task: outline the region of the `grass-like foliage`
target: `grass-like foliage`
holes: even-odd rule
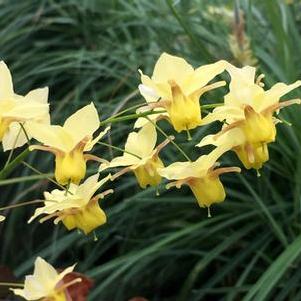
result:
[[[140,190],[133,175],[128,174],[115,182],[115,193],[101,202],[109,221],[96,231],[95,235],[84,236],[76,231],[68,232],[63,226],[53,226],[51,222],[26,224],[34,207],[13,209],[9,214],[6,222],[0,225],[0,263],[11,268],[19,279],[30,272],[36,257],[41,256],[58,267],[65,267],[77,262],[77,270],[96,280],[89,299],[93,301],[110,300],[123,301],[140,295],[152,301],[243,300],[301,300],[301,294],[301,131],[301,108],[296,105],[280,113],[283,123],[277,126],[277,142],[270,145],[270,160],[264,166],[259,177],[252,171],[221,176],[227,192],[227,201],[211,207],[211,218],[207,218],[207,211],[199,208],[190,191],[186,188],[165,190],[166,181],[160,185],[160,197],[156,197],[155,189]],[[271,0],[241,0],[236,1],[208,0],[181,1],[115,0],[64,0],[0,1],[0,58],[10,66],[18,94],[43,86],[49,86],[53,123],[61,123],[69,115],[92,100],[104,119],[125,109],[144,102],[138,91],[139,67],[147,74],[151,74],[155,61],[163,51],[184,57],[193,65],[207,64],[224,58],[239,66],[250,64],[257,66],[260,73],[264,73],[266,88],[279,81],[290,83],[301,78],[301,18],[299,1]],[[41,198],[41,192],[56,187],[46,178],[53,176],[53,157],[45,153],[32,152],[25,159],[44,174],[38,174],[21,164],[5,179],[0,180],[1,207]],[[208,130],[218,126],[214,124],[191,131],[193,140],[187,143],[185,133],[177,136],[177,142],[194,159],[202,154],[203,149],[194,148]],[[108,144],[123,147],[134,120],[114,124],[111,132],[103,141]],[[220,103],[227,88],[221,88],[207,94],[203,99],[206,103]],[[103,145],[97,145],[95,152],[108,160],[122,154]],[[171,162],[182,159],[177,149],[170,147],[164,153],[164,160]],[[233,154],[227,154],[222,161],[240,163]],[[89,164],[89,174],[95,173],[98,164]],[[301,97],[300,89],[296,89],[289,97]],[[1,152],[1,165],[5,164],[8,154]],[[168,124],[162,122],[162,127],[172,131]],[[20,153],[19,149],[14,152],[14,158]]]

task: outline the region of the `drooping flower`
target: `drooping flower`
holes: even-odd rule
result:
[[[178,133],[185,130],[193,129],[202,124],[199,100],[202,94],[215,88],[225,85],[224,81],[217,82],[211,85],[207,85],[213,78],[224,71],[226,63],[225,61],[219,61],[215,63],[202,66],[195,69],[182,58],[163,53],[158,60],[155,66],[153,74],[151,78],[145,75],[140,70],[142,83],[139,87],[140,92],[147,102],[149,108],[162,108],[166,110],[167,114],[160,113],[149,116],[153,119],[158,118],[166,118],[166,116]],[[136,125],[137,127],[143,125],[140,119]]]
[[[82,280],[79,278],[73,279],[70,283],[65,283],[61,280],[63,280],[64,276],[72,272],[75,266],[74,265],[65,269],[63,272],[59,273],[48,263],[43,259],[41,257],[37,257],[35,264],[34,271],[33,275],[29,275],[25,277],[24,289],[11,289],[15,295],[20,296],[29,301],[65,301],[70,300],[68,295],[67,288],[76,283],[80,282]]]
[[[6,64],[2,61],[0,61],[0,142],[2,142],[4,152],[5,151],[19,147],[25,144],[28,138],[31,139],[30,134],[26,138],[26,134],[23,132],[28,130],[28,122],[26,121],[33,120],[40,124],[50,124],[48,97],[48,87],[32,90],[24,96],[19,95],[14,92],[11,74]],[[23,130],[20,124],[25,128]]]
[[[54,223],[57,224],[62,221],[66,228],[70,230],[77,228],[81,230],[86,234],[88,234],[96,228],[106,223],[106,216],[104,212],[100,207],[98,201],[103,198],[108,194],[113,192],[112,188],[103,192],[94,196],[93,196],[98,189],[110,179],[111,174],[99,181],[98,182],[99,174],[96,174],[86,179],[84,183],[78,186],[78,185],[71,183],[67,191],[65,190],[60,190],[56,189],[51,192],[45,192],[44,195],[45,199],[44,203],[44,207],[37,208],[34,214],[27,223],[29,223],[42,214],[46,216],[39,220],[41,223],[51,218],[55,218]]]
[[[256,68],[248,66],[241,68],[237,68],[229,64],[226,69],[231,76],[230,89],[229,93],[225,97],[225,102],[224,106],[215,108],[212,113],[208,114],[203,120],[204,124],[217,120],[226,121],[220,133],[214,136],[210,135],[198,144],[200,147],[208,144],[219,145],[225,144],[234,150],[246,168],[253,168],[258,169],[262,167],[263,163],[267,161],[269,157],[268,150],[268,143],[275,141],[276,133],[276,124],[280,121],[272,115],[276,112],[277,114],[281,108],[294,104],[300,104],[300,99],[289,100],[280,102],[281,97],[301,85],[301,81],[297,81],[293,84],[287,85],[283,83],[277,83],[269,90],[265,91],[261,82],[262,75],[254,83]]]
[[[2,222],[7,218],[5,216],[1,215],[0,216],[0,222]]]
[[[63,185],[67,184],[70,181],[77,184],[84,178],[86,171],[86,160],[100,160],[99,158],[85,153],[91,150],[96,143],[106,134],[109,129],[109,127],[103,131],[93,140],[93,134],[97,131],[100,126],[99,116],[93,102],[77,111],[66,120],[63,126],[55,125],[41,125],[34,122],[30,122],[29,133],[37,140],[43,144],[30,146],[30,150],[34,150],[36,149],[53,153],[55,156],[55,177],[58,182]]]
[[[170,140],[167,139],[156,147],[157,135],[156,130],[153,124],[149,122],[142,127],[139,131],[130,133],[127,139],[123,156],[117,157],[110,162],[101,164],[100,170],[103,170],[107,168],[120,167],[126,167],[112,177],[114,179],[123,174],[130,171],[133,171],[141,188],[146,188],[148,185],[153,186],[157,186],[161,181],[161,176],[157,173],[158,168],[164,167],[163,163],[159,157],[159,152]]]
[[[207,155],[203,155],[193,162],[176,162],[158,171],[160,175],[169,180],[175,180],[167,185],[168,189],[174,186],[180,189],[182,185],[188,185],[197,200],[200,207],[209,207],[214,203],[223,202],[226,196],[224,188],[219,178],[221,174],[232,172],[240,172],[240,168],[236,167],[215,168],[219,165],[215,162],[223,153],[227,151],[228,148],[220,147],[215,149]]]

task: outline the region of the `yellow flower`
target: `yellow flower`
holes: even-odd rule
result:
[[[2,222],[7,218],[5,216],[0,215],[0,222]]]
[[[78,185],[71,183],[69,187],[68,191],[55,189],[51,193],[47,192],[44,193],[45,200],[44,203],[44,207],[37,208],[34,214],[30,219],[28,223],[42,214],[48,215],[40,220],[41,223],[51,218],[55,217],[54,223],[57,224],[61,220],[68,230],[71,230],[77,228],[82,230],[86,234],[90,233],[93,230],[101,225],[106,223],[106,215],[99,205],[98,200],[104,198],[105,195],[113,192],[113,190],[107,190],[93,197],[96,191],[111,178],[111,174],[98,182],[99,173],[87,178],[84,183],[78,186]]]
[[[84,153],[91,150],[96,143],[106,134],[109,129],[108,127],[93,140],[93,133],[99,128],[100,123],[97,111],[93,103],[92,103],[77,111],[66,120],[63,126],[53,125],[42,125],[34,122],[30,122],[29,133],[37,140],[43,144],[42,146],[38,145],[30,146],[30,150],[36,149],[50,152],[55,155],[55,177],[58,182],[63,185],[67,184],[70,181],[77,184],[84,178],[86,171],[86,160],[101,160],[95,156],[84,154]]]
[[[34,120],[39,123],[49,124],[50,120],[49,114],[48,95],[48,87],[32,90],[24,96],[18,95],[14,93],[11,74],[6,64],[2,60],[0,63],[0,140],[2,143],[4,151],[6,151],[24,145],[27,141],[27,137],[19,124],[23,125],[26,131],[28,126],[27,120]],[[29,138],[31,138],[29,134]]]
[[[170,180],[177,180],[167,185],[168,189],[174,186],[179,188],[183,185],[188,185],[196,198],[200,207],[209,207],[214,203],[223,202],[226,196],[224,188],[219,178],[220,174],[231,172],[240,172],[239,168],[235,167],[215,168],[217,166],[216,161],[227,149],[222,147],[214,149],[210,154],[201,156],[199,159],[193,162],[177,162],[172,164],[165,168],[163,168],[158,171],[160,175]]]
[[[34,272],[33,275],[29,275],[25,277],[24,289],[11,289],[14,293],[14,294],[22,297],[26,300],[35,301],[45,301],[49,300],[54,301],[66,301],[68,300],[66,288],[72,285],[81,281],[80,277],[75,279],[71,282],[67,283],[62,282],[64,276],[72,272],[75,266],[74,265],[65,269],[63,272],[59,273],[49,264],[45,260],[38,256],[35,262]]]
[[[114,179],[123,174],[130,171],[133,171],[141,188],[146,188],[147,185],[156,186],[161,182],[161,177],[156,170],[164,166],[158,155],[160,151],[169,141],[168,139],[156,147],[157,135],[156,130],[153,124],[149,122],[142,127],[138,132],[133,132],[129,134],[125,147],[125,152],[122,156],[114,158],[111,162],[102,164],[100,168],[102,170],[109,168],[123,166],[127,166],[112,177]]]
[[[214,77],[224,71],[226,63],[225,61],[219,61],[213,64],[205,65],[195,69],[183,59],[178,57],[163,53],[158,60],[155,66],[153,74],[151,78],[145,75],[140,70],[142,83],[139,87],[140,92],[147,102],[149,108],[164,108],[168,113],[164,115],[160,114],[150,115],[154,118],[165,118],[167,117],[177,132],[195,128],[201,124],[201,113],[199,101],[200,96],[207,91],[225,85],[224,81],[215,83],[211,85],[207,85]]]
[[[197,145],[200,146],[211,144],[218,146],[225,144],[228,148],[232,148],[236,153],[246,168],[253,168],[258,169],[262,167],[263,163],[267,161],[269,156],[267,147],[268,143],[275,141],[276,133],[276,129],[275,124],[280,121],[272,115],[276,112],[277,114],[281,108],[297,103],[300,104],[300,100],[296,99],[280,102],[281,97],[301,85],[301,81],[297,81],[291,85],[287,85],[283,83],[277,83],[269,90],[265,91],[261,82],[262,76],[260,76],[255,83],[255,76],[256,68],[248,66],[241,68],[237,68],[229,64],[226,69],[231,76],[230,91],[225,97],[225,102],[224,106],[215,108],[212,113],[208,114],[203,120],[205,124],[216,120],[225,121],[224,125],[221,132],[214,136],[208,136]]]

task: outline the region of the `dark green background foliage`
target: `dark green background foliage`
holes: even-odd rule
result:
[[[199,208],[188,189],[165,191],[163,182],[160,197],[156,197],[154,189],[140,190],[133,176],[126,176],[110,185],[115,187],[115,193],[101,203],[108,216],[108,223],[96,231],[99,241],[93,241],[93,235],[86,237],[76,231],[68,233],[63,226],[55,226],[50,222],[40,225],[37,221],[28,226],[26,222],[33,211],[33,207],[16,209],[9,213],[7,220],[1,227],[0,262],[11,268],[20,279],[31,270],[35,256],[40,255],[58,267],[64,267],[78,261],[77,270],[87,274],[96,281],[90,300],[125,300],[140,295],[152,301],[159,300],[301,300],[301,222],[300,218],[301,146],[301,109],[295,105],[283,111],[280,116],[292,123],[292,127],[282,124],[278,125],[277,141],[270,146],[271,157],[258,178],[255,172],[243,170],[241,175],[226,175],[222,177],[227,191],[226,202],[212,207],[213,218],[207,218],[207,211]],[[224,58],[234,62],[227,40],[234,27],[222,16],[229,13],[233,22],[235,5],[232,1],[197,0],[193,1],[104,0],[32,1],[0,0],[0,56],[9,66],[13,74],[16,91],[22,94],[33,88],[50,85],[52,123],[60,123],[78,108],[93,100],[103,119],[125,108],[143,102],[136,89],[139,82],[138,67],[150,74],[157,58],[164,51],[184,57],[195,66]],[[301,78],[301,5],[296,0],[291,6],[280,0],[247,0],[235,2],[244,13],[246,33],[250,37],[252,51],[258,62],[259,72],[265,73],[267,88],[277,81],[292,82]],[[41,198],[42,191],[52,189],[54,185],[21,165],[9,178],[0,183],[1,206]],[[217,131],[218,124],[192,131],[193,141],[187,144],[185,135],[178,135],[176,141],[195,158],[204,151],[193,147],[206,133]],[[115,123],[106,142],[122,147],[133,123]],[[44,173],[51,173],[53,169],[53,157],[39,153],[31,153],[26,160]],[[183,159],[171,145],[162,152],[166,164]],[[226,89],[220,89],[203,97],[203,103],[221,102]],[[121,154],[99,145],[94,153],[108,159]],[[232,153],[222,159],[224,165],[240,164]],[[175,134],[170,126],[159,122],[168,133]],[[97,169],[97,164],[89,163],[90,173]],[[1,155],[1,165],[6,161],[8,153]],[[212,13],[212,7],[220,9],[222,13]],[[301,95],[299,88],[291,97]]]

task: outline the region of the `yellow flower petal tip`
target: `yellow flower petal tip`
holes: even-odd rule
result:
[[[120,167],[124,167],[122,170],[113,176],[114,179],[127,172],[131,171],[135,174],[137,181],[141,188],[146,188],[148,185],[153,186],[159,185],[161,181],[161,177],[157,170],[165,166],[159,157],[159,153],[162,148],[166,146],[173,137],[170,137],[156,147],[157,136],[156,129],[153,124],[149,122],[144,125],[139,131],[130,133],[126,142],[125,149],[123,156],[114,158],[111,162],[105,163],[100,166],[101,171],[107,168]]]
[[[50,120],[49,114],[48,95],[48,87],[33,90],[26,94],[25,96],[19,95],[14,92],[11,74],[6,64],[2,60],[0,63],[0,142],[2,142],[3,150],[5,151],[22,146],[26,143],[29,137],[30,140],[31,136],[28,132],[28,121],[34,121],[41,124],[49,124]]]
[[[0,222],[2,222],[7,218],[5,216],[0,215]]]
[[[75,265],[67,268],[60,273],[59,273],[48,263],[40,257],[35,260],[33,275],[29,275],[25,277],[24,288],[22,289],[11,289],[15,295],[19,296],[27,300],[41,300],[64,301],[69,300],[69,295],[66,289],[72,285],[81,281],[81,279],[77,278],[68,283],[62,282],[63,278],[74,270]]]
[[[55,155],[55,179],[62,185],[66,185],[70,181],[77,184],[83,179],[86,173],[86,160],[98,160],[99,158],[85,153],[90,151],[97,142],[107,133],[110,128],[109,127],[100,133],[93,140],[93,134],[100,128],[100,120],[96,109],[93,102],[77,111],[66,120],[63,126],[53,125],[41,125],[34,122],[30,122],[29,133],[37,140],[43,144],[30,146],[30,150],[41,150],[50,152]]]
[[[98,227],[106,223],[106,216],[104,212],[100,207],[98,201],[108,194],[113,192],[111,189],[94,196],[95,192],[111,178],[111,174],[99,181],[98,182],[99,173],[86,179],[84,183],[78,186],[78,185],[71,183],[67,191],[55,189],[51,193],[47,192],[44,193],[45,198],[44,207],[37,208],[34,214],[28,222],[30,223],[34,219],[41,215],[47,215],[39,221],[43,222],[51,218],[55,218],[54,223],[56,224],[61,221],[69,231],[77,228],[81,230],[86,234],[88,234]]]
[[[167,117],[177,132],[185,130],[193,129],[202,124],[201,117],[201,113],[199,101],[200,96],[207,91],[225,85],[225,82],[218,82],[211,85],[207,85],[213,78],[224,71],[228,63],[224,61],[219,61],[213,64],[205,65],[195,69],[182,58],[165,53],[163,53],[159,58],[155,65],[153,74],[151,78],[145,75],[140,70],[142,83],[139,87],[140,92],[149,104],[149,108],[163,108],[168,112],[163,117]],[[162,118],[162,115],[156,115],[151,118]]]

